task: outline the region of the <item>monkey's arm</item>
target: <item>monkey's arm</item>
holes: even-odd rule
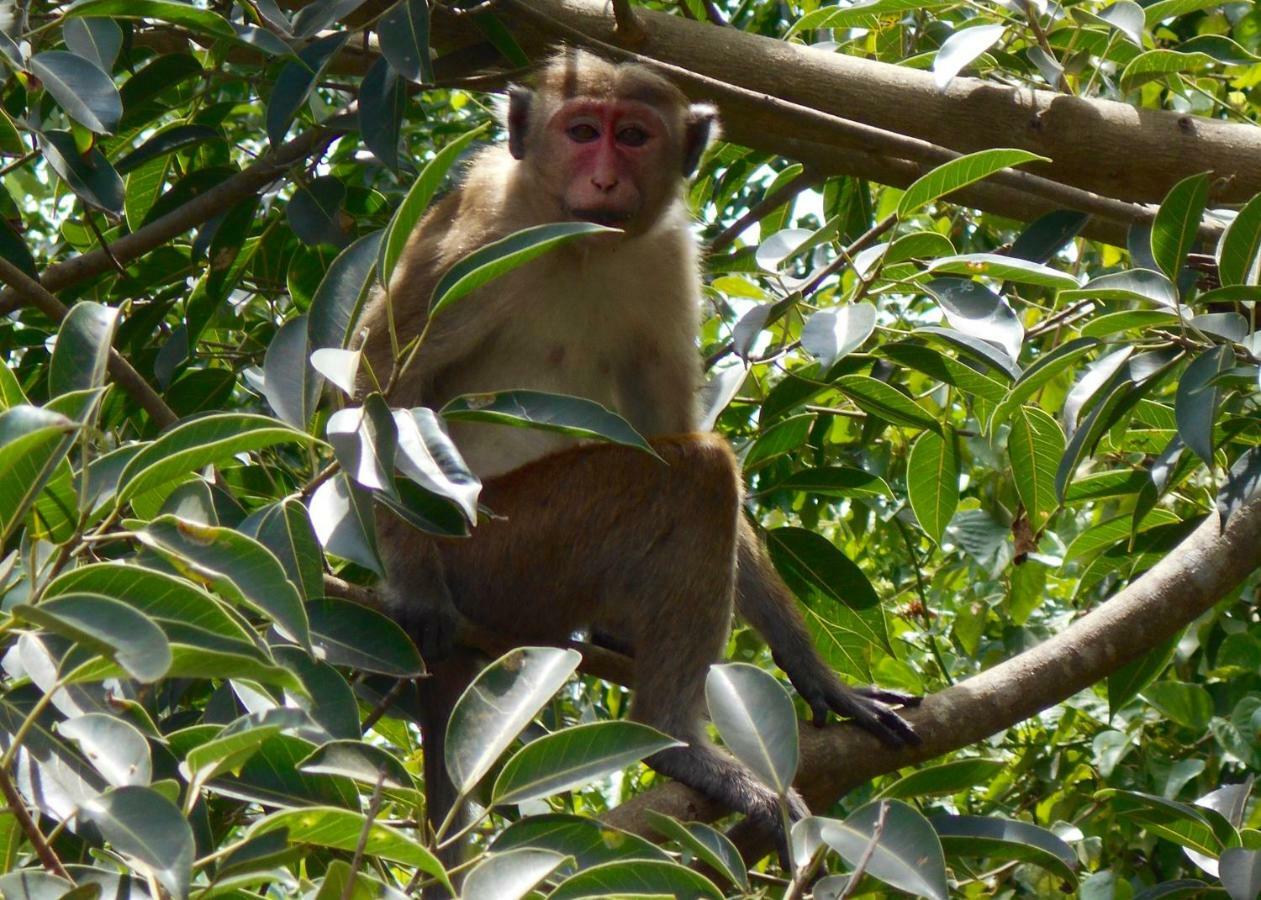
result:
[[[820,657],[808,633],[795,600],[774,569],[750,523],[741,516],[738,539],[736,604],[739,614],[765,638],[776,663],[785,673],[811,710],[815,725],[823,725],[830,711],[852,718],[861,726],[892,746],[921,743],[909,724],[889,705],[917,705],[920,698],[871,687],[856,688],[844,684]]]

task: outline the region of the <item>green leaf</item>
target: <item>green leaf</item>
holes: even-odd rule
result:
[[[180,811],[171,801],[148,787],[124,786],[92,799],[83,805],[82,814],[97,827],[104,838],[117,851],[132,857],[150,871],[161,885],[177,900],[184,900],[188,895],[195,848],[192,830]]]
[[[577,651],[543,647],[522,647],[509,652],[484,669],[459,698],[451,715],[445,750],[445,765],[457,791],[464,796],[478,783],[504,751],[575,670],[581,658]]]
[[[0,544],[11,535],[69,450],[79,426],[69,418],[49,410],[25,405],[19,405],[0,412],[0,521],[3,525]]]
[[[97,17],[78,17],[65,20],[62,30],[62,37],[70,54],[89,62],[107,76],[112,70],[123,42],[122,29],[112,19]]]
[[[283,707],[277,707],[240,717],[221,729],[216,736],[189,750],[184,757],[183,769],[188,773],[190,789],[199,791],[204,784],[218,773],[240,769],[247,760],[260,750],[264,742],[284,731],[310,728],[313,724],[309,716],[301,710]]]
[[[1011,430],[1008,436],[1008,452],[1017,491],[1027,511],[1033,532],[1039,533],[1059,506],[1059,499],[1056,492],[1056,473],[1065,450],[1065,437],[1055,419],[1037,407],[1019,406],[1011,416]]]
[[[40,133],[40,150],[48,164],[76,195],[88,205],[103,211],[116,214],[122,211],[124,203],[124,186],[121,178],[98,148],[94,146],[85,154],[80,154],[73,135],[69,132],[51,130]]]
[[[1018,861],[1039,866],[1069,885],[1076,885],[1078,863],[1076,854],[1070,846],[1052,832],[1029,823],[996,817],[952,815],[934,817],[931,821],[939,836],[945,852],[951,856],[977,857],[997,861]]]
[[[1261,278],[1258,268],[1261,264],[1261,194],[1257,194],[1243,207],[1224,231],[1218,244],[1216,254],[1220,281],[1223,286],[1256,285]]]
[[[517,804],[546,797],[582,785],[634,763],[658,751],[684,744],[652,728],[632,721],[618,720],[584,724],[562,729],[532,741],[509,758],[496,778],[491,794],[491,804]]]
[[[1177,647],[1177,635],[1139,657],[1127,663],[1109,675],[1107,687],[1109,710],[1113,716],[1117,713],[1147,685],[1163,672],[1172,660]]]
[[[1231,900],[1254,900],[1261,892],[1261,850],[1232,847],[1224,850],[1219,858],[1219,872],[1222,885],[1230,896]]]
[[[777,491],[786,491],[792,493],[808,493],[826,497],[846,498],[881,497],[893,499],[893,493],[884,479],[859,469],[842,466],[830,466],[802,470],[791,474],[781,480],[757,493],[767,494]]]
[[[1135,309],[1109,313],[1092,318],[1081,327],[1080,332],[1083,337],[1103,338],[1126,331],[1136,331],[1140,332],[1161,327],[1176,327],[1179,320],[1176,314],[1161,310]]]
[[[747,892],[751,891],[747,868],[734,843],[722,831],[700,822],[682,823],[673,818],[649,809],[645,814],[652,827],[665,838],[672,840],[697,860],[719,873],[731,883]]]
[[[1080,300],[1146,301],[1172,309],[1177,306],[1177,289],[1163,273],[1141,268],[1103,275],[1092,279],[1079,289],[1060,291],[1059,298],[1061,303],[1074,303]]]
[[[891,652],[886,621],[877,594],[860,568],[820,534],[803,528],[784,527],[770,530],[766,535],[769,554],[776,568],[792,590],[803,601],[808,627],[830,663],[855,679],[870,680],[869,659],[874,646]]]
[[[1216,63],[1214,57],[1202,52],[1185,53],[1169,49],[1159,48],[1143,52],[1128,62],[1120,76],[1119,82],[1122,92],[1129,92],[1145,83],[1175,73],[1199,71]]]
[[[304,600],[310,601],[324,594],[319,544],[305,508],[296,498],[288,497],[259,511],[251,529],[247,530],[244,523],[240,529],[260,542],[278,558],[291,582],[299,588]]]
[[[364,144],[382,163],[394,170],[399,169],[399,150],[401,125],[406,116],[408,97],[403,80],[383,57],[379,57],[361,83],[359,94],[359,128]],[[426,9],[425,0],[408,0]]]
[[[1215,382],[1217,377],[1234,365],[1234,356],[1229,347],[1223,345],[1204,351],[1192,361],[1178,381],[1175,402],[1175,412],[1179,436],[1186,445],[1201,458],[1210,469],[1214,468],[1213,453],[1213,429],[1222,392],[1221,386]]]
[[[964,334],[1001,347],[1009,359],[1014,361],[1019,357],[1025,334],[1023,326],[1012,308],[1002,296],[979,282],[950,276],[932,279],[923,286],[938,302],[951,326]]]
[[[1140,694],[1164,716],[1178,724],[1202,733],[1206,730],[1214,712],[1213,698],[1201,684],[1165,680],[1149,684]]]
[[[742,662],[711,666],[705,685],[705,692],[711,719],[728,750],[764,783],[784,797],[791,790],[799,762],[798,736],[796,714],[788,693],[773,676],[754,666]]]
[[[897,799],[926,796],[954,794],[991,781],[1008,765],[1001,759],[967,758],[955,759],[922,768],[900,778],[879,793],[880,798]]]
[[[219,14],[174,0],[86,0],[66,11],[65,16],[87,16],[134,19],[147,18],[185,27],[195,32],[215,37],[234,37],[235,33],[230,24]]]
[[[334,740],[323,744],[299,764],[301,771],[344,776],[374,787],[380,778],[382,787],[413,790],[415,786],[406,768],[397,758],[382,748],[356,740]]]
[[[523,848],[489,855],[470,870],[463,882],[461,896],[464,900],[520,900],[530,894],[536,886],[572,857],[542,849]]]
[[[395,72],[409,81],[431,84],[435,81],[429,46],[429,9],[426,0],[399,0],[392,9],[381,18],[377,31],[383,55]]]
[[[1124,380],[1111,389],[1110,393],[1093,408],[1085,420],[1074,433],[1057,468],[1055,483],[1057,497],[1063,502],[1068,485],[1082,460],[1092,453],[1095,446],[1104,433],[1114,423],[1114,417],[1134,393],[1134,384],[1128,380]]]
[[[401,678],[415,677],[424,673],[423,664],[413,642],[396,622],[379,612],[359,604],[328,597],[312,599],[307,606],[311,627],[313,645],[323,653],[325,659],[331,663],[363,671]]]
[[[1099,344],[1098,340],[1083,337],[1066,342],[1040,358],[1019,377],[995,409],[990,419],[987,430],[991,432],[1027,400],[1032,397],[1044,386],[1053,381],[1070,368],[1079,358]]]
[[[50,583],[43,594],[47,600],[68,593],[91,593],[105,596],[131,605],[160,624],[175,623],[202,629],[218,636],[248,643],[254,641],[254,635],[248,627],[226,611],[217,599],[190,581],[158,570],[122,562],[106,562],[87,565],[64,572]]]
[[[470,470],[433,410],[421,407],[408,410],[393,410],[398,437],[398,451],[394,463],[400,471],[423,489],[455,502],[469,522],[476,522],[478,497],[481,490],[481,482]]]
[[[70,117],[94,132],[109,134],[117,131],[123,110],[121,98],[110,76],[91,60],[67,51],[49,50],[35,54],[29,61],[30,69],[41,81],[45,89]]]
[[[397,428],[390,410],[380,393],[374,392],[364,399],[364,406],[343,408],[330,416],[327,423],[327,437],[343,470],[363,487],[391,494],[395,493],[393,471],[398,442]]]
[[[58,732],[76,742],[83,754],[111,785],[117,787],[128,785],[148,785],[152,776],[152,762],[148,742],[140,731],[120,718],[103,713],[89,713],[58,723]]]
[[[276,147],[282,144],[290,126],[329,64],[349,39],[349,32],[338,32],[313,42],[299,52],[297,61],[286,63],[276,78],[266,109],[266,131],[271,144]]]
[[[362,852],[369,858],[375,857],[418,869],[437,878],[450,891],[451,885],[442,865],[423,845],[400,830],[377,822],[369,823],[363,814],[349,810],[322,806],[313,806],[274,813],[255,822],[245,833],[248,838],[284,828],[288,830],[288,840],[291,845],[307,844],[355,853],[366,831],[366,839],[362,844]]]
[[[471,394],[456,397],[443,407],[440,414],[445,420],[483,422],[520,427],[536,428],[587,439],[597,439],[644,450],[655,455],[649,443],[625,419],[596,402],[582,398],[529,390],[514,390],[495,393]]]
[[[13,615],[82,644],[118,663],[132,677],[144,683],[154,682],[166,673],[171,663],[171,652],[167,639],[160,628],[146,616],[129,606],[105,596],[82,593],[62,595],[34,606],[19,604],[13,608]]]
[[[974,368],[933,348],[912,339],[882,345],[874,351],[875,355],[889,359],[902,366],[914,369],[942,382],[956,387],[965,392],[992,402],[1000,401],[1009,393],[1004,382],[979,372]]]
[[[1176,282],[1187,255],[1195,243],[1199,227],[1207,201],[1211,172],[1205,172],[1182,179],[1169,190],[1156,214],[1151,230],[1150,243],[1153,257],[1160,268],[1171,280]]]
[[[0,153],[17,156],[25,155],[27,148],[16,125],[7,112],[0,110]]]
[[[314,351],[324,348],[342,349],[348,345],[365,295],[371,283],[371,276],[384,232],[376,231],[358,239],[339,254],[329,267],[312,299],[308,317],[308,336],[310,349]]]
[[[1216,858],[1223,849],[1221,840],[1210,823],[1210,816],[1221,817],[1212,810],[1135,791],[1112,789],[1104,789],[1095,794],[1095,800],[1111,801],[1111,807],[1118,816],[1136,821],[1148,831],[1200,854]],[[1223,822],[1228,830],[1230,824]]]
[[[1048,158],[1025,150],[997,148],[970,153],[945,163],[918,179],[909,186],[901,198],[897,210],[899,218],[905,219],[921,207],[954,191],[983,179],[1003,169],[1033,161],[1050,162]]]
[[[528,227],[477,249],[462,258],[443,274],[434,287],[429,306],[430,316],[437,316],[446,307],[469,295],[479,288],[557,247],[583,237],[598,234],[617,234],[619,230],[588,222],[563,222]]]
[[[837,361],[860,347],[875,330],[876,310],[873,305],[863,302],[819,311],[810,316],[803,326],[800,339],[803,347],[825,367],[829,367]]]
[[[900,890],[935,900],[944,900],[948,897],[944,856],[939,839],[931,824],[910,806],[900,800],[879,800],[861,807],[844,821],[820,818],[809,820],[818,830],[819,837],[851,866],[866,857],[868,874]],[[876,833],[882,807],[886,808],[883,829]]]
[[[844,7],[829,6],[816,9],[803,16],[794,23],[785,37],[789,38],[804,31],[827,28],[874,27],[882,17],[889,17],[911,12],[929,12],[951,5],[947,0],[863,0]]]
[[[907,492],[912,509],[921,526],[934,542],[940,543],[941,537],[954,514],[959,501],[959,460],[956,439],[953,430],[947,429],[945,435],[932,431],[926,431],[919,436],[912,447],[907,464]]]
[[[354,484],[343,472],[321,485],[311,497],[308,507],[309,515],[319,541],[327,552],[355,562],[378,574],[383,574],[383,567],[377,555],[372,497],[370,493]]]
[[[854,374],[842,376],[834,384],[862,410],[896,425],[930,430],[941,434],[942,426],[919,405],[895,388],[870,376]]]
[[[560,814],[543,814],[523,818],[512,824],[494,839],[490,850],[497,853],[524,847],[543,849],[574,857],[579,868],[583,870],[602,863],[618,860],[669,860],[668,855],[663,850],[641,837],[585,817]]]
[[[168,155],[174,152],[214,140],[222,140],[222,135],[220,131],[205,125],[191,124],[177,124],[160,129],[145,141],[140,147],[115,162],[115,171],[125,175],[151,161]]]
[[[111,346],[118,321],[118,310],[90,301],[81,301],[73,306],[59,328],[57,341],[49,368],[49,391],[52,396],[103,386]]]
[[[604,896],[613,897],[674,897],[722,899],[723,895],[714,884],[702,875],[673,862],[646,860],[608,862],[582,870],[568,879],[550,894],[550,900],[574,900]]]
[[[1041,264],[1011,256],[988,253],[974,253],[934,259],[927,268],[927,272],[937,274],[956,274],[968,276],[978,276],[1004,281],[1042,286],[1056,290],[1064,288],[1072,289],[1080,285],[1074,276]]]
[[[119,507],[135,496],[170,483],[173,479],[244,452],[287,442],[312,442],[313,438],[270,417],[245,413],[217,413],[177,425],[142,450],[130,460],[119,479],[120,487],[115,499]]]
[[[288,637],[307,649],[311,646],[307,616],[297,589],[288,579],[281,564],[263,545],[231,528],[205,526],[165,515],[135,529],[136,536],[147,546],[160,552],[178,568],[212,584],[220,595],[239,605],[244,605],[266,616]]]
[[[446,145],[424,167],[402,203],[395,212],[381,240],[377,270],[383,284],[389,284],[396,265],[408,240],[451,168],[470,143],[485,133],[489,124],[483,124],[465,133]]]

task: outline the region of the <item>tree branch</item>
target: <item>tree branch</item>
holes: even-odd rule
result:
[[[822,142],[847,144],[866,149],[882,145],[898,156],[914,162],[935,166],[957,158],[963,154],[950,148],[834,115],[816,108],[719,80],[686,68],[616,46],[533,7],[544,4],[545,0],[502,0],[502,4],[539,28],[552,31],[577,44],[594,48],[608,56],[630,59],[661,69],[683,85],[691,85],[697,93],[711,97],[725,107],[738,102],[750,110],[774,113],[794,133],[815,133]],[[1146,223],[1153,219],[1155,210],[1021,170],[1005,169],[988,176],[990,182],[1063,206],[1125,224]],[[754,147],[758,138],[755,133],[738,141]]]
[[[893,751],[855,726],[844,724],[802,729],[798,787],[813,809],[826,809],[846,792],[882,774],[954,751],[993,735],[1071,697],[1162,644],[1236,588],[1261,562],[1261,493],[1239,507],[1223,530],[1214,511],[1187,539],[1145,574],[1063,631],[1039,645],[973,677],[925,698],[920,707],[903,711],[924,742],[917,747]],[[684,819],[713,819],[727,812],[712,801],[673,781],[633,798],[605,815],[607,823],[645,835],[652,834],[645,812],[651,810]],[[765,849],[746,828],[740,834],[743,849]]]
[[[1075,98],[1051,91],[1013,88],[961,76],[939,91],[930,72],[820,50],[735,29],[715,29],[706,24],[642,8],[636,14],[647,35],[641,51],[653,58],[737,89],[800,106],[964,153],[996,146],[1021,147],[1050,157],[1053,162],[1033,169],[1051,180],[1120,200],[1158,203],[1173,184],[1187,176],[1211,169],[1220,180],[1213,192],[1214,203],[1241,203],[1261,191],[1261,128],[1161,110],[1147,110],[1111,100]],[[833,145],[833,165],[843,165],[845,156],[854,149],[909,158],[889,143],[871,135],[839,147],[835,132],[822,122],[808,123],[771,104],[736,105],[704,88],[697,92],[719,101],[730,134],[752,148],[791,157],[786,141],[804,140]],[[597,40],[609,42],[614,36],[603,0],[528,0],[528,10],[508,16],[510,21],[535,17],[533,33],[514,33],[528,52],[542,52],[544,43],[559,36],[536,23],[542,14]]]
[[[39,281],[48,292],[55,292],[114,268],[111,257],[124,264],[160,246],[256,194],[297,163],[323,148],[349,127],[324,125],[308,131],[261,157],[251,165],[193,199],[134,232],[120,237],[110,247],[110,253],[98,249],[49,266]],[[8,279],[10,288],[0,293],[0,315],[10,313],[24,303]]]
[[[136,370],[111,347],[107,363],[108,370],[115,380],[131,398],[143,408],[160,428],[174,423],[179,418]],[[0,281],[10,286],[6,294],[13,293],[20,302],[35,307],[55,322],[62,322],[69,310],[39,282],[33,279],[6,259],[0,256]]]

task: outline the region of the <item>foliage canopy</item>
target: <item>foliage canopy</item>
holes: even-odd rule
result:
[[[381,504],[430,532],[464,535],[477,519],[477,485],[452,452],[440,421],[481,418],[636,445],[643,439],[595,404],[522,391],[439,410],[391,410],[385,390],[355,400],[354,315],[470,146],[498,132],[482,79],[447,75],[429,40],[446,22],[471,22],[505,69],[527,61],[507,15],[527,0],[455,11],[423,2],[87,0],[2,5],[0,112],[0,308],[0,504],[3,679],[0,683],[0,891],[7,897],[393,897],[448,878],[424,829],[413,681],[424,665],[402,630],[360,600],[379,569],[369,520]],[[846,678],[927,694],[967,679],[1059,632],[1166,558],[1203,521],[1242,509],[1261,484],[1261,196],[1229,206],[1216,199],[1228,171],[1190,175],[1120,234],[1070,207],[1026,222],[953,204],[951,194],[1041,159],[992,135],[991,146],[932,168],[903,189],[814,170],[728,142],[708,152],[689,193],[708,250],[703,341],[710,420],[739,450],[753,512],[827,659]],[[1261,639],[1255,574],[1171,638],[1051,709],[917,767],[889,771],[794,828],[792,872],[705,824],[649,814],[658,844],[596,823],[595,817],[655,781],[638,762],[670,739],[625,720],[627,689],[580,674],[574,649],[516,649],[482,673],[501,701],[491,716],[471,690],[454,714],[447,764],[463,794],[483,804],[462,896],[851,896],[895,889],[923,896],[1211,896],[1254,899],[1261,888],[1261,835],[1250,775],[1261,765]],[[966,71],[993,81],[1255,126],[1261,106],[1261,12],[1251,4],[1176,0],[820,3],[680,0],[675,15],[901,67],[931,69],[942,86]],[[738,627],[707,691],[719,737],[770,785],[788,785],[800,766],[795,710],[756,634]],[[438,285],[434,306],[460,302],[504,272],[591,228],[569,223],[524,232],[469,257]],[[1148,159],[1099,159],[1099,166],[1152,166]]]

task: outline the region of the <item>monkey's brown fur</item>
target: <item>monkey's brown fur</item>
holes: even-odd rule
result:
[[[699,274],[682,187],[706,142],[712,109],[688,106],[677,88],[640,66],[615,65],[581,54],[565,54],[542,71],[533,92],[513,91],[508,112],[509,146],[487,149],[473,161],[462,187],[443,201],[418,225],[389,287],[364,313],[367,359],[383,382],[393,365],[388,312],[403,343],[422,330],[435,280],[463,255],[522,227],[574,218],[617,218],[626,234],[583,239],[516,270],[436,316],[423,347],[389,399],[392,406],[440,406],[458,394],[527,388],[577,395],[605,404],[650,437],[663,462],[633,448],[581,444],[553,433],[476,424],[452,427],[452,438],[485,484],[480,500],[500,517],[478,524],[469,540],[429,538],[394,518],[380,516],[378,531],[394,608],[430,658],[449,649],[453,608],[483,626],[529,641],[563,639],[579,628],[610,637],[635,657],[635,691],[630,715],[689,743],[649,758],[649,764],[780,833],[778,798],[740,765],[707,742],[702,728],[704,675],[726,645],[733,605],[768,641],[775,658],[821,722],[831,710],[850,716],[892,744],[914,741],[913,732],[884,702],[907,702],[901,695],[844,686],[816,653],[796,605],[740,512],[740,470],[726,442],[697,428]],[[431,820],[440,820],[454,798],[441,766],[443,729],[459,684],[473,673],[466,657],[439,664],[427,685],[426,774]],[[808,812],[796,795],[787,798],[792,816]]]

